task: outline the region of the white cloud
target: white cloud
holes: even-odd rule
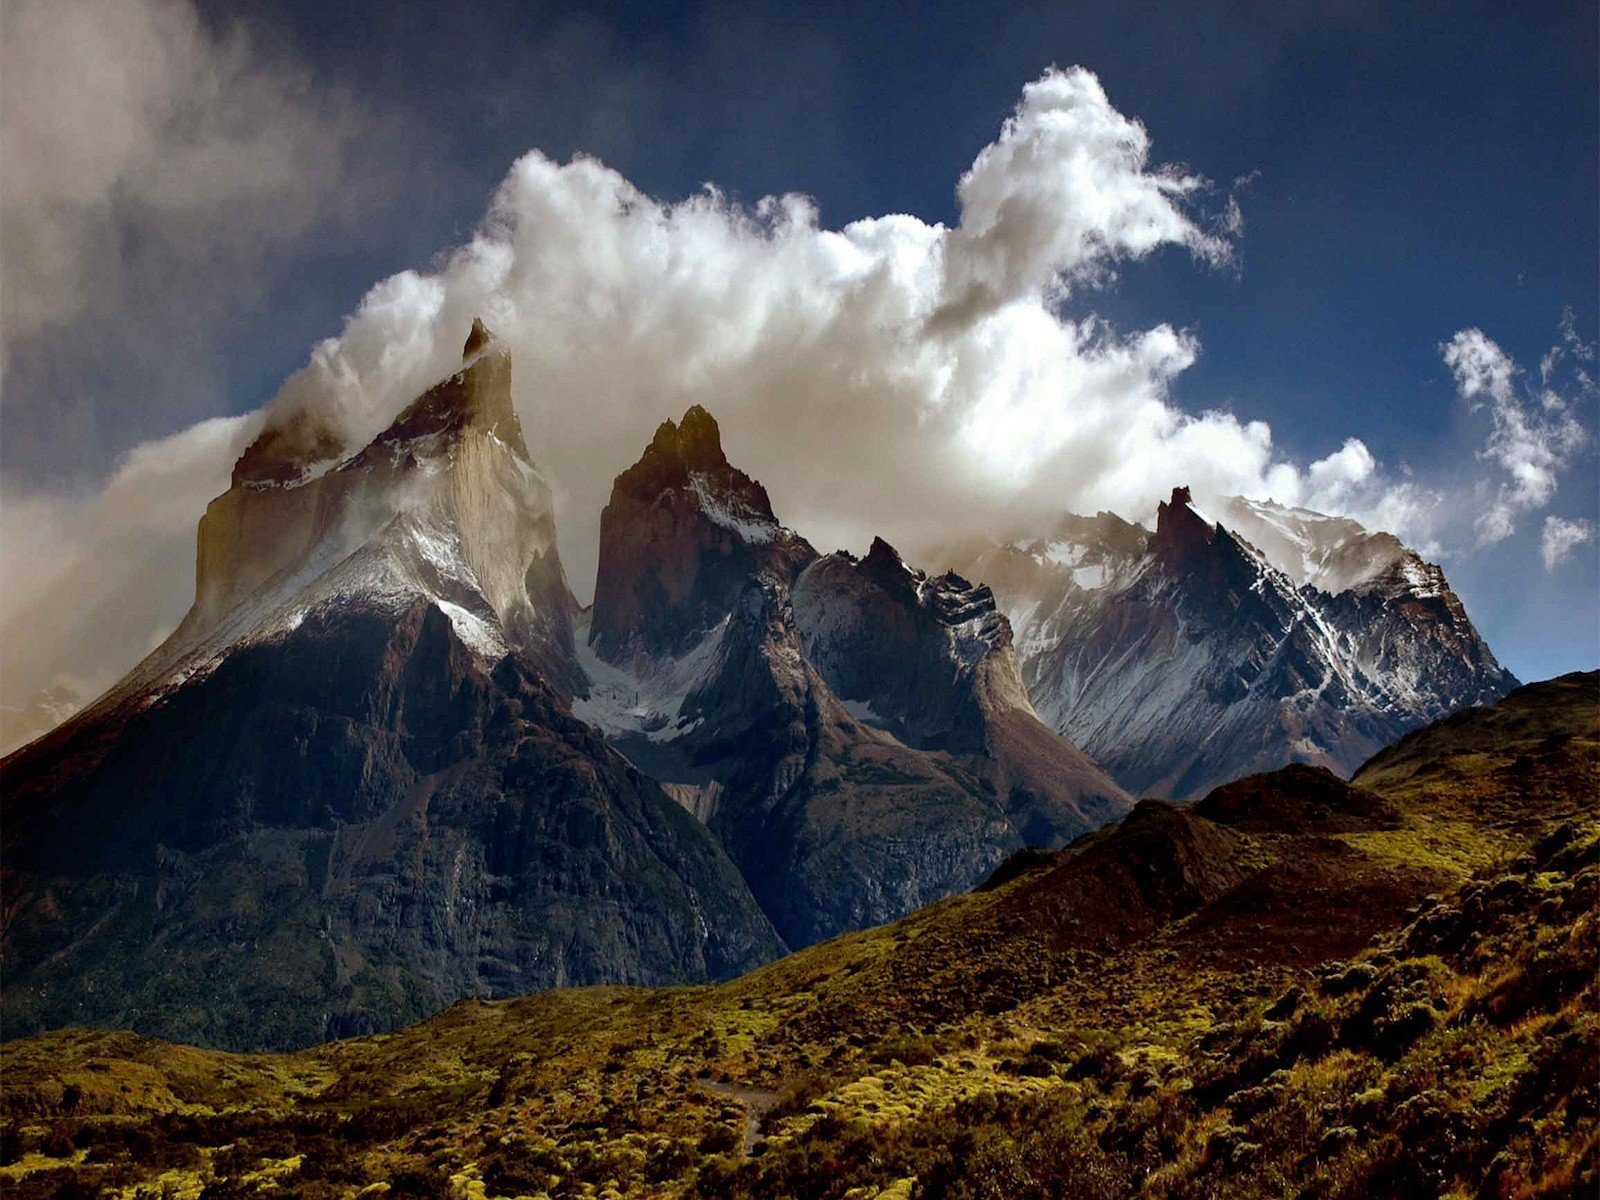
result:
[[[1388,488],[1368,453],[1354,479],[1345,458],[1319,467],[1315,478],[1274,452],[1270,428],[1220,412],[1188,415],[1169,401],[1169,385],[1200,353],[1193,335],[1165,324],[1124,334],[1093,318],[1065,317],[1059,303],[1072,289],[1106,281],[1118,263],[1173,245],[1212,263],[1227,258],[1229,243],[1204,231],[1191,206],[1200,180],[1150,163],[1148,134],[1112,106],[1089,71],[1052,71],[1027,87],[1015,113],[960,181],[961,219],[954,228],[896,214],[825,230],[809,200],[791,194],[740,208],[711,188],[679,204],[661,204],[592,158],[557,164],[536,151],[521,158],[500,188],[476,237],[431,274],[403,273],[375,287],[338,338],[324,342],[274,402],[275,417],[318,410],[357,443],[375,433],[410,396],[449,368],[471,316],[481,313],[516,352],[517,397],[533,442],[563,501],[562,535],[571,572],[580,582],[592,572],[596,518],[614,475],[631,461],[657,422],[699,401],[720,418],[733,456],[769,486],[782,516],[825,545],[861,545],[876,530],[914,547],[953,532],[1089,506],[1147,515],[1175,481],[1191,481],[1198,495],[1227,491],[1271,492],[1285,501],[1375,505]]]
[[[1493,424],[1480,458],[1500,466],[1507,477],[1494,487],[1490,500],[1475,522],[1480,544],[1496,543],[1514,534],[1518,515],[1547,507],[1572,456],[1587,440],[1587,432],[1571,413],[1569,403],[1552,384],[1558,365],[1567,354],[1592,358],[1593,351],[1577,338],[1569,319],[1563,341],[1541,362],[1541,386],[1536,394],[1524,396],[1516,364],[1499,345],[1477,328],[1462,329],[1439,349],[1454,376],[1459,395],[1476,409],[1488,410]],[[1577,386],[1584,391],[1593,390],[1587,374],[1580,369],[1576,373]]]
[[[601,162],[580,156],[563,165],[532,151],[513,165],[475,236],[429,272],[405,271],[374,286],[337,336],[322,342],[271,403],[270,420],[317,412],[356,445],[378,432],[402,405],[455,366],[471,318],[481,314],[515,352],[514,392],[531,448],[555,486],[563,557],[580,591],[593,576],[599,515],[614,476],[635,459],[658,422],[700,402],[720,419],[730,458],[767,484],[780,516],[823,548],[863,548],[876,532],[915,554],[955,537],[1104,508],[1145,519],[1175,483],[1189,483],[1200,500],[1238,492],[1353,514],[1405,535],[1425,526],[1434,497],[1386,478],[1369,449],[1355,438],[1308,466],[1281,455],[1268,425],[1218,410],[1191,415],[1173,403],[1168,389],[1201,351],[1193,334],[1166,324],[1129,332],[1062,311],[1067,294],[1107,282],[1119,264],[1174,246],[1212,264],[1228,257],[1229,244],[1211,232],[1237,218],[1200,219],[1195,176],[1150,164],[1145,129],[1114,109],[1090,72],[1051,71],[1026,89],[1014,115],[960,181],[961,218],[953,228],[895,214],[825,229],[807,198],[789,195],[736,206],[711,187],[675,205],[654,200]],[[198,517],[205,488],[223,478],[215,440],[194,448],[193,478],[176,492]]]
[[[1571,520],[1552,515],[1545,518],[1541,542],[1541,556],[1546,569],[1551,570],[1567,560],[1577,546],[1593,540],[1594,530],[1590,522],[1581,519]]]
[[[961,225],[944,241],[943,303],[967,319],[1013,300],[1035,300],[1053,290],[1064,292],[1074,284],[1103,282],[1120,258],[1140,258],[1165,245],[1184,245],[1197,255],[1220,263],[1230,255],[1228,242],[1201,232],[1181,202],[1203,185],[1202,179],[1171,168],[1149,169],[1150,138],[1142,124],[1116,111],[1093,73],[1076,69],[1050,72],[1024,88],[1023,99],[995,142],[984,148],[960,181]]]

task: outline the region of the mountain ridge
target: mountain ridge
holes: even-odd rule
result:
[[[1441,572],[1386,534],[1370,534],[1351,521],[1259,502],[1229,501],[1227,510],[1249,515],[1237,525],[1276,530],[1271,556],[1222,522],[1213,523],[1194,509],[1188,488],[1175,488],[1151,532],[1111,514],[1064,518],[1050,538],[967,548],[955,556],[961,573],[990,583],[1011,619],[1030,696],[1047,724],[1081,746],[1131,790],[1191,798],[1240,775],[1303,760],[1347,775],[1378,748],[1408,730],[1461,707],[1495,699],[1516,684],[1480,638]],[[1290,574],[1342,585],[1335,593]]]
[[[510,401],[510,355],[478,324],[469,336],[462,370],[425,392],[363,450],[295,479],[245,479],[214,503],[201,523],[196,607],[178,632],[120,685],[48,736],[0,762],[8,1030],[80,1020],[131,1025],[238,1047],[283,1046],[398,1025],[461,998],[580,981],[687,981],[728,976],[784,950],[733,865],[703,826],[570,713],[566,695],[578,680],[571,641],[572,604],[556,549],[548,489],[531,464]]]

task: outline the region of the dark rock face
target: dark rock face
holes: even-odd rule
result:
[[[867,704],[904,743],[917,747],[969,753],[983,751],[987,713],[999,707],[1028,706],[1010,651],[1012,634],[987,587],[974,587],[953,573],[934,579],[907,566],[891,546],[876,538],[867,556],[858,562],[843,552],[829,555],[808,567],[795,587],[795,605],[808,655],[840,697]]]
[[[283,639],[249,646],[149,709],[133,705],[93,722],[72,724],[3,764],[8,1035],[70,1023],[123,1026],[167,1037],[235,1048],[288,1047],[357,1031],[392,1028],[462,999],[589,982],[675,983],[730,977],[782,951],[732,865],[701,826],[569,715],[542,680],[508,656],[490,668],[461,641],[440,609],[421,599],[400,619],[354,611],[312,617]]]
[[[807,655],[837,697],[860,704],[907,746],[954,755],[994,796],[1025,844],[1055,847],[1127,811],[1123,790],[1090,758],[1039,722],[1023,686],[1008,624],[987,587],[972,584],[953,572],[935,578],[908,566],[879,538],[859,564],[844,554],[829,555],[806,568],[795,585],[794,604]]]
[[[709,823],[743,873],[761,906],[790,947],[803,946],[847,930],[878,924],[970,886],[1022,843],[1019,834],[976,777],[956,763],[907,747],[852,715],[804,659],[788,598],[769,584],[753,583],[732,613],[718,669],[685,704],[697,724],[679,747],[697,769],[711,775],[719,795]]]
[[[1051,538],[976,551],[965,558],[964,573],[992,584],[1016,628],[1026,688],[1043,721],[1089,753],[1132,792],[1189,799],[1240,776],[1303,761],[1346,776],[1375,751],[1407,731],[1465,706],[1494,701],[1516,682],[1495,660],[1439,571],[1386,535],[1370,534],[1352,521],[1238,500],[1239,524],[1273,539],[1273,559],[1225,524],[1212,524],[1194,510],[1184,487],[1159,509],[1153,534],[1109,514],[1067,518]]]
[[[579,711],[608,726],[618,746],[707,820],[791,948],[889,919],[973,885],[1028,840],[1055,846],[1126,811],[1127,797],[1095,764],[1037,722],[1021,685],[1006,623],[987,592],[953,576],[931,581],[880,541],[860,563],[844,554],[817,558],[811,548],[777,524],[762,488],[726,463],[710,417],[692,408],[679,425],[664,424],[639,463],[618,478],[602,529],[601,570],[590,641],[601,659],[637,672],[633,690],[608,712],[587,702]],[[641,726],[635,698],[654,695],[665,711]]]
[[[600,551],[590,641],[601,658],[616,662],[634,653],[669,655],[686,651],[720,621],[752,578],[762,576],[785,582],[816,554],[804,540],[778,525],[764,487],[727,463],[716,422],[702,407],[693,406],[678,424],[663,422],[640,460],[616,479],[611,498],[601,516]]]

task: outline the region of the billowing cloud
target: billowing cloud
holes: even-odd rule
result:
[[[311,413],[357,447],[379,431],[408,400],[455,367],[470,320],[480,314],[514,350],[514,394],[532,450],[555,485],[564,561],[580,592],[593,578],[599,515],[614,476],[635,458],[659,421],[701,402],[721,420],[730,457],[769,486],[778,514],[821,546],[861,549],[878,532],[915,555],[965,534],[1039,525],[1063,512],[1108,508],[1141,520],[1176,482],[1190,484],[1200,500],[1237,492],[1352,514],[1406,535],[1423,526],[1435,497],[1387,478],[1368,448],[1355,438],[1306,466],[1282,455],[1267,424],[1220,411],[1189,414],[1172,401],[1169,388],[1201,351],[1193,334],[1166,324],[1126,332],[1080,312],[1122,265],[1169,247],[1211,264],[1226,260],[1237,212],[1203,213],[1199,178],[1152,162],[1146,131],[1114,108],[1090,72],[1052,70],[1026,88],[1014,114],[959,182],[960,220],[952,227],[897,213],[825,229],[809,200],[790,194],[741,207],[710,187],[679,203],[661,203],[591,157],[559,163],[535,151],[515,162],[473,238],[427,271],[404,271],[373,286],[338,336],[322,342],[269,406],[271,422]],[[220,443],[194,447],[194,480],[174,492],[188,497],[220,479]]]
[[[376,432],[408,398],[450,367],[470,318],[481,313],[517,354],[517,398],[534,445],[561,492],[566,553],[579,584],[592,569],[596,518],[614,475],[634,457],[656,423],[699,401],[721,418],[734,457],[768,484],[783,517],[826,545],[862,545],[875,530],[915,547],[946,535],[1091,505],[1146,516],[1174,481],[1191,480],[1199,493],[1231,491],[1271,492],[1288,502],[1373,501],[1387,489],[1365,447],[1354,442],[1308,472],[1276,455],[1269,426],[1216,411],[1193,417],[1170,402],[1169,387],[1200,351],[1193,335],[1168,325],[1127,332],[1063,313],[1062,299],[1106,282],[1119,263],[1177,246],[1210,263],[1225,260],[1230,248],[1192,208],[1202,184],[1194,175],[1150,164],[1146,131],[1111,105],[1095,76],[1080,69],[1049,72],[1026,89],[1016,111],[959,182],[960,220],[953,228],[897,214],[826,230],[806,198],[785,195],[740,208],[711,188],[678,204],[661,204],[592,158],[559,164],[534,151],[515,163],[475,238],[432,273],[404,272],[374,287],[338,338],[324,342],[274,401],[273,419],[317,412],[356,445]]]
[[[1541,556],[1546,570],[1552,570],[1567,560],[1578,546],[1593,540],[1594,530],[1590,522],[1580,519],[1572,520],[1551,515],[1545,519],[1541,541]]]
[[[1439,349],[1453,374],[1460,397],[1478,410],[1488,411],[1493,425],[1479,458],[1499,466],[1506,477],[1492,488],[1490,500],[1475,522],[1480,544],[1499,542],[1514,534],[1518,515],[1545,508],[1555,495],[1560,475],[1567,468],[1574,452],[1587,441],[1588,433],[1572,414],[1570,402],[1555,387],[1555,377],[1563,359],[1574,355],[1581,361],[1592,360],[1593,350],[1579,340],[1568,317],[1562,340],[1541,362],[1541,385],[1536,389],[1524,389],[1516,363],[1479,328],[1462,329]],[[1580,367],[1575,373],[1576,386],[1588,393],[1594,389],[1587,373]]]

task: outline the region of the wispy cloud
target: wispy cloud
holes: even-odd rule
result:
[[[1580,519],[1571,520],[1551,515],[1545,519],[1541,541],[1541,556],[1546,570],[1552,570],[1567,560],[1578,546],[1593,540],[1594,534],[1593,526],[1590,522]]]
[[[1570,314],[1564,321],[1561,341],[1542,359],[1538,386],[1530,386],[1512,358],[1479,328],[1462,329],[1439,349],[1454,376],[1458,393],[1476,411],[1488,411],[1493,425],[1479,457],[1500,467],[1506,477],[1492,487],[1491,498],[1475,522],[1480,544],[1493,544],[1514,534],[1518,515],[1546,508],[1555,495],[1560,477],[1576,452],[1588,439],[1588,433],[1572,412],[1572,400],[1562,392],[1561,368],[1564,361],[1572,363],[1570,386],[1577,395],[1592,394],[1595,385],[1583,364],[1593,362],[1594,348],[1578,338]]]

